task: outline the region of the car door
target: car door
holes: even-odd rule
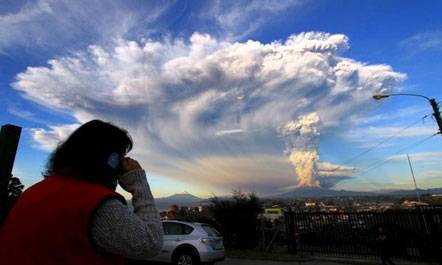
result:
[[[177,227],[177,223],[169,222],[163,222],[163,230],[164,234],[163,241],[163,246],[159,254],[150,260],[169,262],[171,261],[171,256],[173,252],[177,245],[177,232],[179,232],[178,228]]]
[[[171,256],[176,247],[177,247],[186,241],[188,236],[194,229],[193,227],[183,224],[176,222],[167,221],[169,222],[163,222],[163,228],[164,234],[163,241],[163,245],[162,249],[158,255],[151,260],[170,262],[171,260]]]

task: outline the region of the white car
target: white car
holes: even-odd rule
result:
[[[225,251],[220,233],[212,227],[206,224],[171,220],[163,221],[164,235],[163,247],[159,254],[151,259],[152,261],[167,262],[179,265],[193,265],[202,263],[211,264],[225,259]]]

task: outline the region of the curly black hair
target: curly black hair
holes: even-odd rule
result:
[[[121,173],[121,167],[116,169],[109,166],[108,162],[109,156],[113,153],[117,153],[120,159],[133,148],[133,142],[127,131],[110,123],[99,120],[93,120],[84,124],[74,131],[65,141],[60,143],[50,156],[43,174],[45,178],[52,175],[57,175],[63,177],[73,177],[90,182],[103,184],[107,186],[116,180],[117,175]]]

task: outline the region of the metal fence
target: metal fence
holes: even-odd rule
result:
[[[412,210],[398,210],[382,212],[294,212],[289,210],[284,213],[286,228],[286,238],[290,252],[297,252],[320,253],[328,255],[377,256],[382,251],[388,251],[391,256],[415,260],[440,261],[442,250],[442,208],[421,208]],[[381,245],[379,241],[379,233],[385,234],[387,239]],[[378,228],[382,227],[382,233]]]

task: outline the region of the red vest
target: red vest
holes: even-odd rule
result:
[[[109,254],[100,253],[90,238],[89,230],[94,212],[103,200],[113,197],[121,200],[126,203],[123,197],[117,193],[103,186],[74,179],[51,176],[27,189],[16,203],[2,226],[0,230],[0,265],[26,265],[31,264],[40,265],[79,265],[88,264],[95,265],[120,264],[124,263],[123,257]]]

